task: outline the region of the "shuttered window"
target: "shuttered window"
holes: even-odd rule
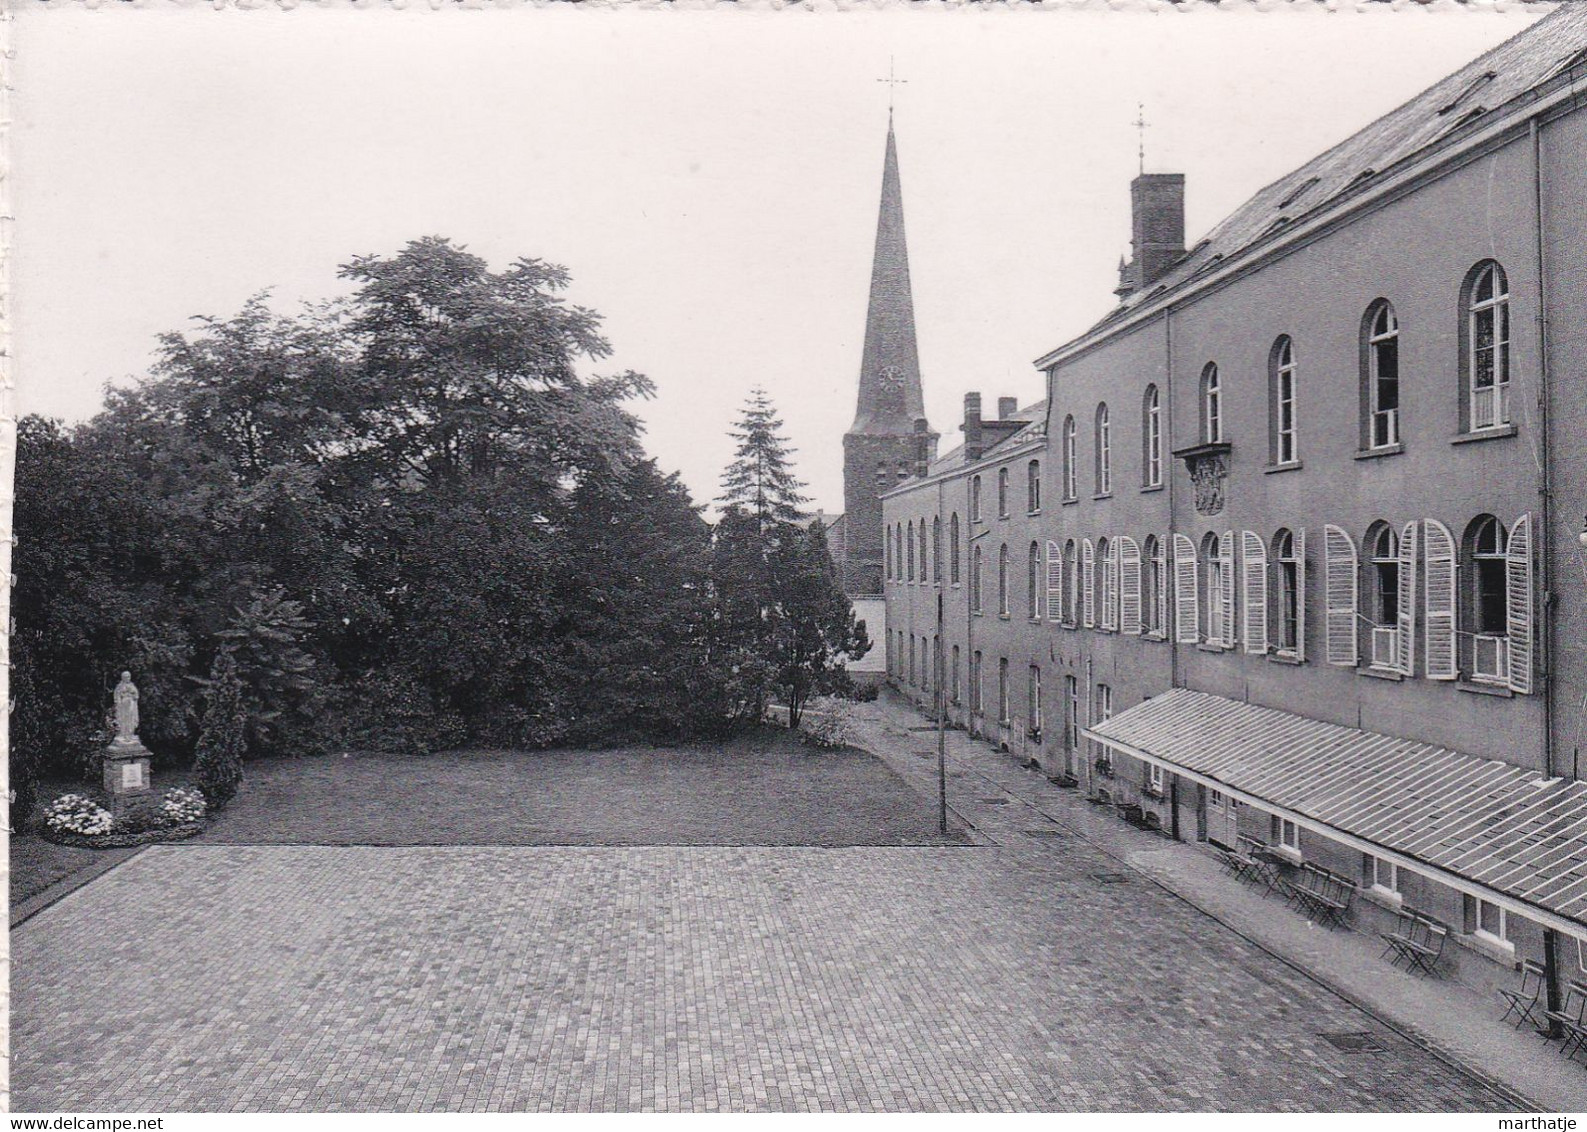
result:
[[[1226,648],[1233,648],[1236,644],[1236,616],[1235,545],[1233,531],[1225,531],[1219,541],[1219,587],[1218,591],[1219,613],[1219,644]]]
[[[1096,610],[1095,603],[1095,551],[1092,541],[1088,538],[1081,541],[1081,553],[1082,624],[1087,628],[1095,627]]]
[[[1098,555],[1100,563],[1099,610],[1100,627],[1105,630],[1117,630],[1117,541],[1103,538],[1098,542]]]
[[[1195,545],[1188,536],[1177,534],[1173,535],[1175,624],[1176,639],[1179,643],[1194,644],[1199,640],[1198,579],[1198,568]]]
[[[1405,525],[1400,535],[1398,569],[1398,600],[1397,604],[1395,666],[1397,671],[1408,678],[1414,674],[1414,642],[1417,551],[1417,523],[1412,522]]]
[[[1120,619],[1119,629],[1125,634],[1138,635],[1142,632],[1142,564],[1140,548],[1132,538],[1122,536],[1117,540],[1117,555],[1119,563]]]
[[[1266,547],[1262,538],[1254,532],[1244,531],[1241,536],[1242,548],[1242,568],[1244,612],[1243,633],[1246,653],[1264,656],[1268,650],[1268,633],[1267,616],[1268,608]]]
[[[1455,629],[1456,623],[1456,561],[1454,540],[1446,526],[1436,520],[1428,519],[1422,523],[1425,591],[1425,666],[1427,679],[1454,680],[1457,673]]]
[[[1532,561],[1531,516],[1529,512],[1518,518],[1511,531],[1506,553],[1506,603],[1509,661],[1508,685],[1514,691],[1525,694],[1532,691],[1534,616]]]
[[[1027,579],[1028,617],[1032,621],[1040,620],[1041,570],[1041,556],[1039,543],[1033,541],[1029,544]]]
[[[1326,634],[1327,663],[1354,667],[1358,661],[1358,638],[1356,624],[1358,605],[1358,560],[1355,544],[1346,531],[1332,524],[1324,526]]]
[[[1296,619],[1297,623],[1296,644],[1296,658],[1304,661],[1306,653],[1306,598],[1308,570],[1306,552],[1306,530],[1302,528],[1294,531],[1294,555],[1296,579]]]
[[[1056,541],[1048,541],[1046,545],[1047,559],[1047,616],[1050,621],[1061,621],[1063,614],[1063,567],[1062,550]]]

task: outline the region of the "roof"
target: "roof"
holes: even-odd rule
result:
[[[1087,735],[1251,796],[1383,849],[1522,904],[1569,920],[1574,935],[1587,935],[1587,782],[1554,778],[1500,761],[1479,758],[1433,745],[1328,723],[1203,692],[1176,687],[1087,730]]]
[[[1019,410],[1005,419],[1026,422],[1023,427],[997,439],[983,449],[981,460],[994,459],[997,452],[1020,446],[1029,441],[1042,438],[1046,433],[1046,415],[1047,403],[1045,398]],[[964,459],[964,450],[962,444],[939,456],[928,465],[927,476],[934,476],[966,466],[969,462]]]
[[[1268,185],[1216,226],[1161,278],[1125,298],[1118,307],[1076,341],[1082,341],[1164,293],[1185,288],[1214,267],[1274,237],[1302,217],[1334,205],[1379,181],[1385,173],[1441,143],[1492,121],[1495,112],[1587,58],[1587,4],[1563,4],[1547,16],[1289,174]]]

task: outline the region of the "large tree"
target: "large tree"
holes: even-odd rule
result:
[[[763,389],[756,387],[729,433],[737,443],[734,459],[722,476],[722,494],[718,501],[725,507],[738,507],[753,515],[763,528],[775,523],[798,523],[803,517],[802,506],[809,501],[801,492],[805,485],[795,477],[789,465],[792,452],[782,434],[783,423]]]

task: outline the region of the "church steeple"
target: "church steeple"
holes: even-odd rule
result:
[[[882,190],[876,237],[856,415],[850,432],[872,435],[907,435],[915,432],[915,421],[924,415],[895,133],[890,112],[883,171]]]

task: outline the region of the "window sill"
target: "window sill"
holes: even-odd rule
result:
[[[1146,493],[1159,492],[1164,490],[1164,485],[1161,483],[1143,485],[1140,489],[1141,493]]]
[[[1357,668],[1357,674],[1366,677],[1394,682],[1400,682],[1404,681],[1404,675],[1396,670],[1373,666]]]
[[[1165,633],[1154,631],[1149,631],[1142,634],[1142,639],[1159,642],[1164,642],[1169,639]]]
[[[1512,698],[1515,694],[1508,686],[1495,683],[1463,679],[1457,681],[1456,686],[1463,691],[1474,694],[1508,698]]]
[[[1359,461],[1380,458],[1404,453],[1404,445],[1400,441],[1396,443],[1376,448],[1360,450],[1355,454],[1354,459]]]
[[[1391,911],[1398,912],[1402,909],[1403,903],[1402,894],[1376,886],[1371,886],[1360,889],[1362,898],[1372,903]]]
[[[973,616],[980,617],[984,616],[984,611],[977,609],[973,609],[970,611]]]
[[[1474,933],[1452,933],[1457,943],[1490,959],[1508,965],[1513,965],[1515,961],[1515,947],[1513,943],[1483,934]]]
[[[1011,614],[1004,612],[998,614],[998,619],[1005,621],[1011,620]]]
[[[1516,436],[1518,432],[1517,426],[1511,423],[1490,428],[1475,430],[1460,434],[1451,439],[1451,444],[1459,445]]]
[[[1304,464],[1298,460],[1290,462],[1270,465],[1264,469],[1264,473],[1268,475],[1301,470]]]
[[[1093,501],[1097,501],[1109,499],[1112,497],[1112,491],[1095,493],[1092,497]]]
[[[999,521],[1005,521],[1011,517],[1008,513],[1002,513],[997,516]]]
[[[1274,663],[1292,666],[1300,666],[1305,663],[1304,659],[1293,652],[1275,651],[1268,654],[1267,659]]]
[[[1279,843],[1269,845],[1268,852],[1293,865],[1300,865],[1305,861],[1301,850]]]
[[[1200,651],[1215,653],[1221,653],[1230,651],[1230,647],[1216,642],[1201,641],[1196,643],[1196,648]]]
[[[1078,496],[1072,496],[1066,498],[1061,501],[1064,506],[1067,506],[1077,504],[1079,500]]]
[[[1037,508],[1032,510],[1027,510],[1026,515],[1028,517],[1035,517],[1041,514],[1041,508]]]

